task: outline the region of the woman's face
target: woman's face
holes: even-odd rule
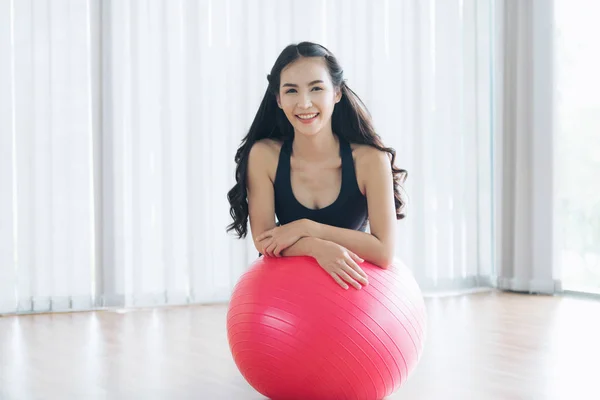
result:
[[[302,57],[286,67],[281,73],[279,93],[277,100],[278,104],[294,128],[295,132],[307,135],[315,135],[324,128],[331,128],[331,117],[335,104],[341,100],[341,93],[338,89],[333,87],[326,64],[325,59],[321,57]]]

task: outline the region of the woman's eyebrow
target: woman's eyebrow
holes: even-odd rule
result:
[[[286,83],[281,86],[283,87],[293,87],[297,88],[299,86],[296,84],[290,83]],[[323,81],[321,80],[315,80],[311,82],[306,86],[310,86],[319,83],[323,83]]]

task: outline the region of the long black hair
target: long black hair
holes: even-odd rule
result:
[[[258,141],[265,138],[279,139],[283,140],[294,137],[294,130],[283,111],[278,107],[276,97],[279,91],[281,73],[284,68],[301,57],[324,57],[334,87],[341,89],[342,95],[341,100],[335,105],[331,120],[333,132],[351,143],[369,145],[389,154],[392,170],[396,212],[397,219],[401,219],[405,216],[404,212],[405,204],[400,185],[406,180],[407,171],[394,167],[396,153],[394,149],[384,146],[380,137],[375,131],[370,114],[363,102],[348,86],[345,81],[342,68],[333,54],[323,46],[309,42],[288,45],[280,54],[267,77],[268,86],[257,113],[247,134],[243,139],[235,155],[236,169],[235,173],[236,183],[227,195],[230,205],[230,212],[233,222],[227,227],[227,231],[235,230],[239,238],[245,237],[247,233],[248,207],[246,185],[248,159],[251,147]]]

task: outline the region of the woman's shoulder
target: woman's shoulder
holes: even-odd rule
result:
[[[259,153],[264,156],[279,155],[280,150],[283,143],[280,139],[263,138],[255,142],[252,147],[251,152]]]
[[[390,162],[387,153],[369,145],[351,143],[352,154],[354,161],[357,181],[360,189],[363,194],[366,193],[367,184],[385,171],[390,168]]]
[[[374,147],[366,144],[362,144],[350,143],[354,160],[357,166],[366,166],[383,162],[389,163],[389,154]]]
[[[263,161],[271,161],[273,158],[278,159],[280,150],[282,145],[281,141],[275,139],[265,138],[257,141],[251,146],[249,158],[251,159]]]
[[[282,141],[275,139],[266,138],[256,141],[250,150],[249,159],[249,166],[266,172],[273,181],[275,175],[279,157],[279,153],[282,145]]]

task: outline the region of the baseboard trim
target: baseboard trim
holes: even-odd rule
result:
[[[562,291],[561,285],[560,281],[554,280],[534,280],[536,279],[529,280],[513,278],[509,278],[497,277],[496,287],[501,290],[525,293],[538,294],[546,294],[553,295]]]

